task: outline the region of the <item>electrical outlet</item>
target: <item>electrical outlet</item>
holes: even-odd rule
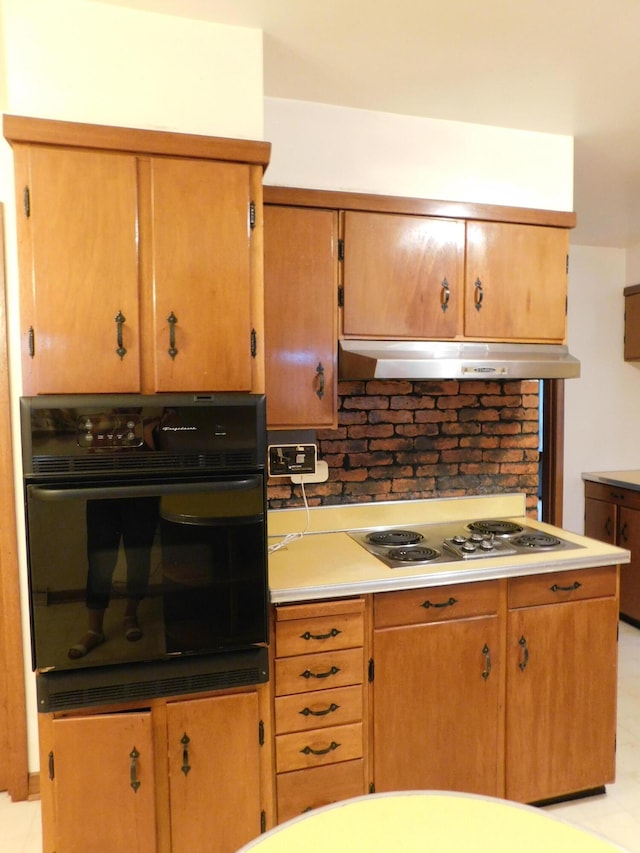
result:
[[[289,445],[269,445],[268,450],[268,472],[271,477],[312,474],[316,473],[317,455],[317,444],[291,444]]]

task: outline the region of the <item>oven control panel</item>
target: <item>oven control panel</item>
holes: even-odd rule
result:
[[[143,437],[142,420],[139,414],[131,413],[118,414],[107,413],[99,414],[83,415],[77,418],[77,442],[79,447],[94,449],[103,448],[138,447],[143,444]]]

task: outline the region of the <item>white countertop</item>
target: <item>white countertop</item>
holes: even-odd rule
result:
[[[598,472],[586,472],[581,475],[584,480],[601,483],[607,485],[611,485],[640,491],[640,470],[622,470],[618,471]]]
[[[457,498],[343,505],[310,509],[307,533],[269,555],[269,582],[272,603],[278,604],[457,583],[588,568],[630,562],[630,551],[566,531],[525,516],[525,500],[523,494]],[[501,518],[522,523],[581,546],[575,550],[530,553],[468,561],[460,560],[423,566],[391,569],[350,537],[346,531],[365,528],[484,519]],[[270,511],[268,519],[269,545],[280,542],[285,535],[302,532],[307,524],[307,512],[303,508]]]

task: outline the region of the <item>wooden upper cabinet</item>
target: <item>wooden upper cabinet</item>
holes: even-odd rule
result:
[[[527,340],[552,343],[564,343],[566,331],[567,269],[569,235],[567,229],[500,222],[469,221],[467,225],[464,337],[485,340]]]
[[[158,391],[243,391],[252,389],[251,341],[252,321],[250,279],[251,266],[250,203],[250,167],[241,164],[153,157],[149,165],[150,187],[149,240],[142,231],[142,245],[149,253],[152,294],[154,389]]]
[[[288,206],[273,206],[266,204],[264,210],[265,348],[265,375],[267,399],[267,421],[270,428],[301,427],[330,427],[336,424],[337,369],[338,211]]]
[[[193,391],[264,391],[263,291],[262,286],[262,175],[270,147],[265,143],[4,116],[4,131],[14,150],[21,292],[23,387],[24,394]]]
[[[458,333],[463,281],[465,225],[464,221],[407,215],[347,211],[344,215],[344,290],[343,335],[354,337],[428,338],[440,339],[453,338]]]
[[[95,390],[135,392],[140,389],[140,337],[138,299],[137,202],[136,159],[133,155],[33,146],[18,149],[15,159],[19,220],[24,377],[26,389],[40,393],[91,392]]]

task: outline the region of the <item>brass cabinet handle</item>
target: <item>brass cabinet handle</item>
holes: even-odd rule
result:
[[[117,347],[116,352],[120,359],[123,359],[127,352],[126,348],[123,345],[123,325],[126,321],[126,319],[120,310],[114,319],[116,324],[116,329]]]
[[[482,673],[482,678],[486,681],[489,677],[491,672],[492,664],[490,649],[486,643],[482,649],[482,653],[485,657],[485,668]]]
[[[474,306],[477,311],[480,311],[482,308],[484,295],[483,286],[481,281],[478,277],[474,284],[475,289],[474,300]]]
[[[191,768],[189,762],[189,753],[188,746],[190,742],[190,738],[188,736],[185,731],[180,741],[183,747],[182,758],[182,765],[181,769],[185,777],[189,772]]]
[[[299,637],[307,641],[310,640],[317,640],[319,641],[324,640],[338,636],[342,632],[336,628],[332,628],[331,631],[324,634],[313,634],[308,631],[305,632]]]
[[[523,655],[522,659],[518,665],[522,672],[526,667],[528,665],[529,655],[526,639],[523,634],[518,642],[523,651]]]
[[[140,754],[135,747],[135,745],[129,755],[131,759],[130,772],[130,785],[136,794],[141,784],[137,777],[137,762]]]
[[[175,331],[175,327],[178,321],[172,310],[167,320],[169,324],[169,346],[168,353],[173,361],[178,353],[178,349],[176,348]]]
[[[338,673],[340,670],[337,666],[332,666],[328,671],[320,673],[315,673],[308,669],[299,675],[302,677],[307,679],[312,678],[321,679],[329,677]]]
[[[446,276],[441,285],[441,289],[440,306],[442,311],[446,312],[448,308],[451,294],[449,285]]]

